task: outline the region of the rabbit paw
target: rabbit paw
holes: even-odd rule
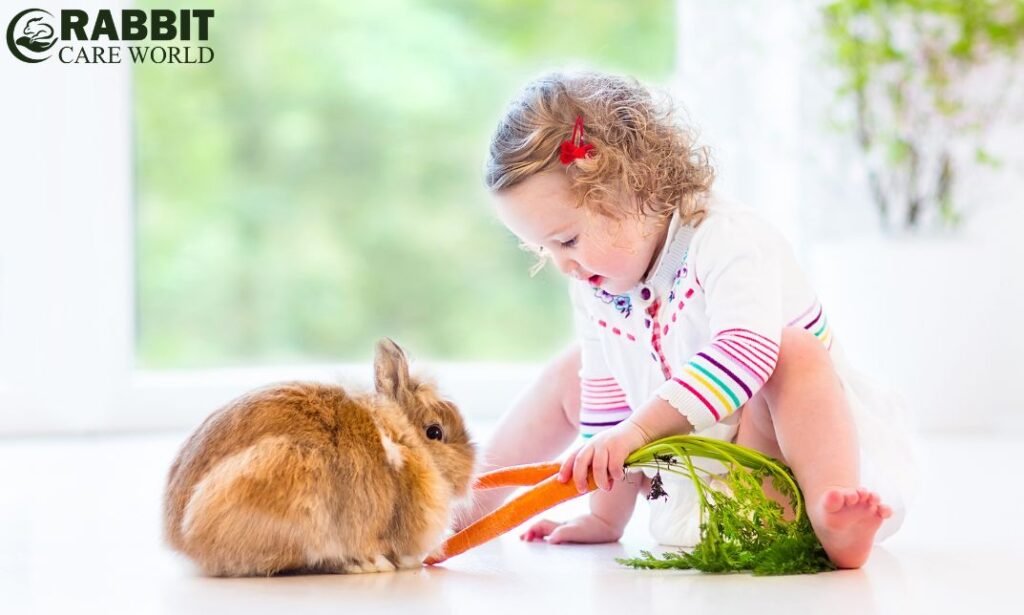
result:
[[[350,562],[345,565],[344,569],[346,573],[362,573],[385,572],[391,572],[396,570],[396,566],[383,555],[378,555],[371,559],[357,559]]]
[[[414,569],[422,567],[423,563],[422,562],[423,558],[410,555],[404,555],[399,558],[398,565],[398,569]]]

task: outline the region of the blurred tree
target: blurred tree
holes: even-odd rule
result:
[[[1015,100],[1011,89],[1019,79],[1024,42],[1024,0],[830,0],[822,6],[828,57],[842,78],[836,95],[853,108],[852,132],[865,159],[871,192],[883,229],[957,226],[962,220],[962,208],[954,201],[954,186],[960,170],[976,163],[993,163],[997,159],[982,147],[988,131],[996,126]],[[972,157],[957,153],[965,144],[974,144]]]
[[[390,335],[424,357],[465,360],[540,360],[572,336],[564,282],[552,270],[530,279],[532,259],[494,219],[480,173],[489,135],[505,103],[531,75],[549,67],[582,62],[656,81],[669,77],[674,63],[674,2],[669,0],[552,2],[389,0],[363,3],[317,0],[302,3],[228,0],[216,4],[209,43],[217,58],[209,65],[136,65],[135,74],[137,144],[139,357],[145,367],[198,367],[231,364],[367,359],[378,336]],[[189,2],[142,0],[140,8],[191,8]]]

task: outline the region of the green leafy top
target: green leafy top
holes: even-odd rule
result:
[[[627,468],[654,468],[659,472],[653,480],[651,498],[666,495],[660,488],[660,471],[668,471],[690,477],[698,495],[701,513],[701,541],[691,552],[664,553],[660,559],[643,550],[641,557],[616,560],[627,566],[649,569],[692,569],[717,573],[749,571],[756,575],[806,574],[835,569],[810,525],[802,494],[790,469],[783,463],[746,447],[710,438],[689,435],[664,438],[635,451],[625,461]],[[762,485],[767,478],[780,493],[788,497],[794,513],[793,521],[784,520],[784,508],[765,494]],[[692,461],[693,456],[717,460],[726,466],[726,472],[720,476],[695,466]]]

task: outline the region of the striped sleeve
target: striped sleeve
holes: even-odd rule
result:
[[[586,292],[580,284],[572,283],[571,293],[576,331],[581,347],[581,368],[579,373],[581,386],[580,430],[582,437],[588,438],[623,421],[631,415],[632,411],[627,401],[626,395],[607,365],[600,339],[600,334],[583,305],[583,298],[579,293]]]
[[[759,245],[759,234],[742,224],[727,219],[711,221],[708,229],[702,227],[694,237],[692,248],[697,282],[704,291],[712,339],[694,354],[685,365],[657,390],[657,395],[681,412],[698,431],[705,429],[735,412],[761,389],[774,371],[779,355],[782,303],[780,277],[771,244]]]
[[[787,323],[787,326],[798,327],[808,331],[813,335],[824,345],[826,349],[831,349],[833,341],[832,331],[827,316],[824,312],[822,304],[816,299],[801,315]]]

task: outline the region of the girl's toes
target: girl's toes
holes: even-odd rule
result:
[[[834,489],[827,492],[824,497],[823,504],[824,510],[829,513],[835,513],[842,509],[845,504],[845,498],[842,492],[837,489]]]
[[[845,503],[847,507],[853,506],[857,504],[859,500],[859,496],[856,490],[852,490],[845,495]]]
[[[857,493],[861,502],[866,501],[870,497],[871,493],[865,488],[862,487],[857,489]]]
[[[878,514],[884,519],[891,517],[892,513],[892,508],[886,505],[882,504],[878,508]]]

